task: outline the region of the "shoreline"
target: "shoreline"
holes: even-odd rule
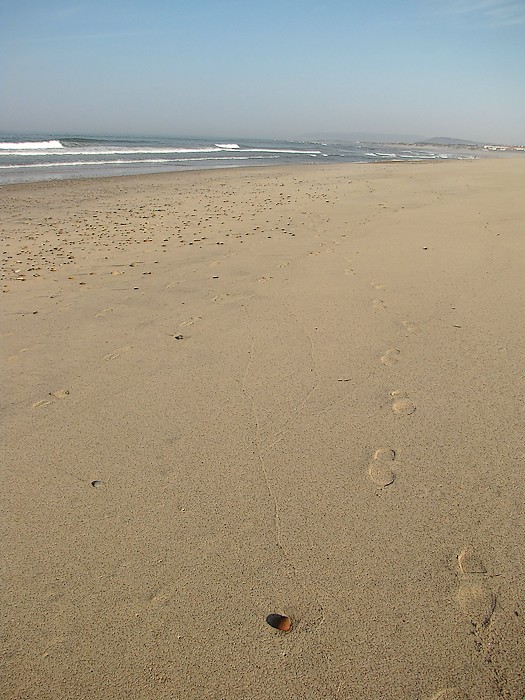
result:
[[[405,164],[425,164],[430,165],[440,163],[455,162],[466,162],[470,163],[485,160],[480,158],[464,159],[457,158],[451,159],[437,158],[433,160],[425,159],[395,159],[387,161],[354,161],[346,163],[292,163],[248,165],[214,166],[204,168],[200,167],[169,171],[133,173],[96,176],[83,176],[38,180],[27,182],[12,182],[0,183],[0,189],[11,187],[25,186],[30,187],[48,184],[69,183],[78,181],[82,182],[97,183],[101,181],[113,181],[117,179],[135,179],[162,177],[190,176],[195,173],[203,173],[203,174],[241,171],[242,172],[250,171],[271,170],[277,171],[295,169],[351,168],[361,166],[383,166]],[[486,157],[496,159],[505,157],[492,155]]]
[[[4,693],[11,700],[89,697],[117,700],[133,689],[134,697],[163,700],[302,698],[522,700],[525,690],[523,617],[525,593],[522,367],[525,160],[517,158],[458,160],[363,163],[254,166],[9,184],[0,186],[2,251],[3,489],[2,522],[6,563],[3,613]],[[272,613],[289,616],[292,630],[280,633],[265,621]]]
[[[91,137],[87,138],[38,141],[33,149],[29,148],[30,142],[4,145],[14,147],[0,150],[0,174],[5,183],[12,182],[86,178],[170,172],[183,172],[191,170],[251,167],[270,167],[274,165],[326,163],[344,164],[360,162],[388,162],[409,160],[469,159],[491,157],[483,148],[475,153],[471,150],[443,146],[434,148],[409,144],[368,144],[345,142],[341,143],[254,141],[235,143],[216,143],[210,140],[180,139],[112,139]]]

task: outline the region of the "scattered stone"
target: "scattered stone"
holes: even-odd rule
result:
[[[290,631],[292,627],[292,622],[290,618],[279,614],[269,614],[266,618],[266,622],[272,627],[281,631],[286,632]]]

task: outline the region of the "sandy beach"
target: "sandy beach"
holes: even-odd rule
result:
[[[525,696],[525,455],[523,409],[525,158],[471,161],[238,169],[3,186],[0,190],[2,249],[2,520],[4,560],[2,622],[3,697],[7,700],[287,700],[522,700]],[[290,617],[292,630],[280,632],[265,622],[271,612]]]

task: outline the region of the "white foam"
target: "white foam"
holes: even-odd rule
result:
[[[227,143],[223,144],[222,143],[218,143],[214,145],[221,149],[229,149],[227,150],[239,149],[240,147],[239,145],[235,143],[231,144]]]
[[[61,142],[57,140],[49,140],[51,141],[31,142],[0,142],[0,150],[11,150],[9,151],[44,149],[51,149],[64,148]]]
[[[6,150],[0,155],[37,156],[56,155],[61,156],[76,156],[89,155],[93,156],[106,155],[122,155],[157,154],[193,154],[223,152],[226,150],[234,150],[238,153],[258,153],[304,155],[313,156],[323,155],[321,151],[310,151],[287,149],[245,148],[241,148],[237,145],[228,149],[216,145],[212,147],[182,148],[122,148],[114,148],[94,147],[87,149],[68,148],[60,147],[60,151],[51,153],[51,146],[47,151],[39,150],[27,150],[22,153],[17,150],[15,154]]]
[[[102,147],[93,147],[88,149],[66,148],[61,146],[61,150],[57,153],[44,152],[41,150],[28,150],[23,153],[16,152],[10,155],[29,156],[41,156],[52,155],[69,156],[74,155],[78,156],[83,155],[123,155],[156,154],[172,154],[203,153],[220,152],[224,150],[216,147],[188,148],[113,148],[109,149]],[[7,151],[1,155],[9,155],[10,153]]]
[[[312,155],[316,156],[318,155],[322,155],[322,151],[307,151],[287,149],[276,149],[254,148],[249,148],[245,149],[242,149],[242,152],[251,152],[274,153],[284,154],[307,155]]]
[[[0,169],[14,169],[68,167],[111,165],[150,164],[166,164],[179,162],[182,163],[190,163],[198,161],[219,161],[248,160],[274,158],[280,157],[274,154],[273,156],[235,156],[213,157],[182,158],[174,159],[151,159],[129,160],[109,160],[87,161],[56,162],[52,163],[38,163],[24,164],[0,165]]]

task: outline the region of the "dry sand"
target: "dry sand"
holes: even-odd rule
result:
[[[3,589],[3,697],[9,700],[115,699],[162,700],[370,699],[375,700],[522,700],[525,694],[525,464],[523,406],[525,159],[235,170],[5,186],[0,190],[4,258],[2,288],[3,423],[2,520],[6,565]],[[288,632],[275,631],[264,620],[269,613],[288,614],[294,627]]]

